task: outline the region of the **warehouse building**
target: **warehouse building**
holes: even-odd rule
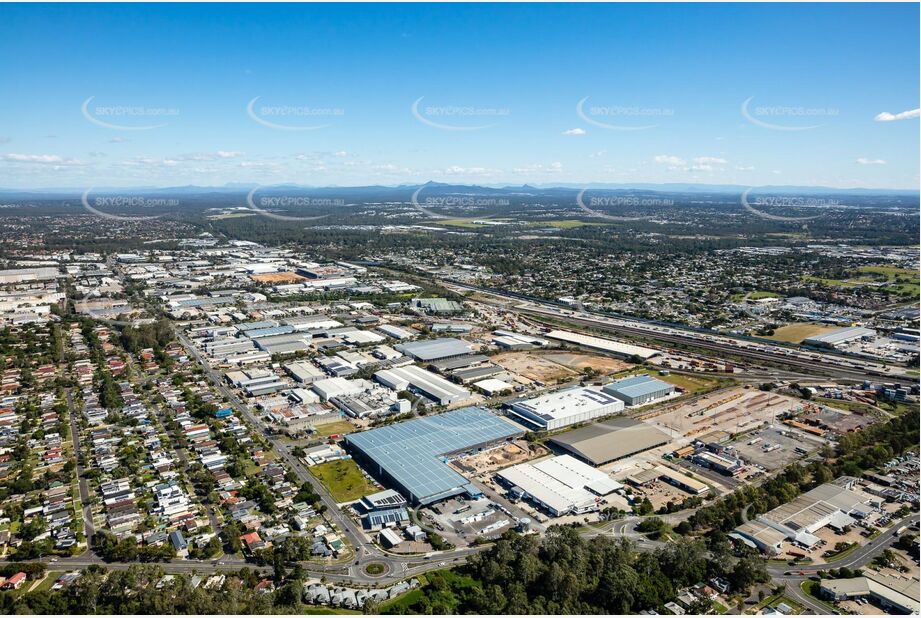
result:
[[[603,390],[621,400],[628,406],[642,405],[670,395],[676,391],[674,386],[645,374],[621,379],[605,386]]]
[[[392,338],[401,340],[406,339],[411,339],[416,336],[416,332],[391,324],[384,324],[377,327],[378,331]]]
[[[457,302],[443,298],[415,298],[410,301],[412,306],[426,313],[431,314],[445,315],[462,313],[464,310],[464,306]]]
[[[472,352],[470,343],[454,338],[438,338],[440,339],[418,341],[393,345],[394,349],[420,362],[429,362],[466,356]]]
[[[613,354],[626,358],[636,356],[646,360],[658,354],[658,350],[634,345],[612,340],[561,330],[554,330],[546,334],[548,338]]]
[[[470,398],[472,394],[468,390],[433,373],[414,365],[409,365],[404,367],[395,367],[390,369],[378,371],[374,375],[375,380],[394,391],[402,391],[406,390],[423,395],[441,405],[447,405]]]
[[[511,497],[524,499],[534,503],[555,517],[571,514],[579,514],[597,510],[600,498],[622,488],[621,484],[613,480],[606,474],[568,455],[556,456],[533,464],[527,463],[515,465],[500,471],[495,476],[508,489]]]
[[[625,417],[615,417],[604,422],[587,426],[554,436],[550,439],[550,443],[558,449],[563,450],[592,465],[599,466],[653,449],[667,444],[671,440],[668,435],[651,425]]]
[[[524,350],[545,347],[550,343],[544,339],[510,331],[500,329],[492,332],[492,342],[499,347],[508,350]]]
[[[553,430],[604,416],[620,412],[625,408],[622,401],[596,387],[575,387],[527,400],[510,403],[510,413],[540,430]]]
[[[872,513],[873,507],[869,506],[872,497],[855,492],[850,489],[857,479],[843,477],[833,482],[821,485],[774,509],[752,521],[738,526],[730,536],[762,551],[771,554],[778,553],[784,539],[806,548],[814,547],[821,540],[813,533],[827,526],[839,531]]]
[[[319,380],[325,379],[326,375],[323,371],[308,361],[298,361],[284,365],[285,371],[296,381],[302,384],[311,384]]]
[[[310,331],[324,331],[344,326],[339,322],[322,315],[309,315],[307,316],[299,316],[285,319],[284,323],[299,332]]]
[[[482,408],[469,407],[442,414],[415,419],[345,436],[345,445],[359,463],[380,480],[405,496],[414,504],[429,504],[458,495],[479,496],[481,492],[464,477],[447,465],[448,458],[469,452],[474,452],[523,435],[522,431],[506,420]]]
[[[365,380],[360,379],[350,380],[339,377],[335,377],[317,381],[312,384],[311,389],[324,401],[328,401],[332,398],[359,394],[374,385]]]
[[[835,330],[830,332],[805,339],[802,343],[806,345],[810,345],[818,347],[833,348],[842,344],[862,339],[872,339],[876,337],[876,331],[862,327],[850,327]]]
[[[887,576],[869,571],[859,577],[840,579],[829,579],[821,581],[819,591],[821,596],[837,602],[854,599],[872,599],[889,612],[896,613],[917,615],[921,609],[921,602],[919,602],[919,588],[917,579]]]
[[[630,484],[639,487],[643,487],[660,480],[664,481],[688,493],[695,495],[701,495],[705,494],[709,491],[709,487],[705,484],[687,475],[663,466],[655,466],[651,469],[643,470],[626,477],[626,481]]]

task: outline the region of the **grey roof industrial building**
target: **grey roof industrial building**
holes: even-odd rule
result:
[[[803,342],[804,344],[825,347],[831,347],[866,337],[871,338],[876,336],[876,331],[862,327],[848,327],[846,328],[838,329],[827,333],[807,338]]]
[[[397,350],[418,361],[427,362],[467,355],[471,353],[471,347],[469,343],[453,338],[442,338],[431,340],[426,340],[399,344],[392,346]]]
[[[598,466],[649,450],[667,444],[671,439],[667,434],[648,424],[625,417],[615,417],[604,422],[587,426],[554,436],[550,440],[551,444],[574,455],[585,462]]]
[[[380,480],[398,490],[415,504],[428,504],[460,494],[478,495],[479,491],[464,477],[447,465],[448,456],[477,450],[522,435],[523,431],[502,418],[482,408],[468,407],[438,415],[424,417],[345,436],[345,444],[358,462]]]
[[[848,477],[841,477],[833,482],[820,485],[789,502],[737,527],[729,536],[743,541],[765,552],[777,553],[784,540],[793,541],[804,547],[812,547],[821,540],[813,533],[826,526],[842,529],[855,523],[855,519],[861,519],[874,510],[868,504],[871,500],[870,496],[852,491],[855,479]]]
[[[641,405],[672,394],[675,390],[675,386],[645,374],[628,377],[614,382],[605,386],[603,390],[621,400],[628,406]]]

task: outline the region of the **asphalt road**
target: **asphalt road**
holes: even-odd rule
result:
[[[65,393],[69,414],[71,436],[74,448],[75,470],[80,495],[86,540],[88,546],[92,547],[92,541],[95,531],[92,510],[92,500],[87,481],[84,475],[85,470],[81,462],[81,452],[79,430],[77,419],[78,412],[75,408],[71,390],[67,389]]]

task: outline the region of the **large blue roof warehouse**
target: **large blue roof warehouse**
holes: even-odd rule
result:
[[[345,440],[347,448],[370,473],[397,489],[416,504],[428,504],[460,494],[476,495],[480,492],[464,477],[447,465],[447,457],[478,450],[523,434],[522,430],[504,419],[478,407],[468,407],[438,415],[423,417],[363,432],[346,435]]]

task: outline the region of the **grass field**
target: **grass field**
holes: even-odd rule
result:
[[[363,496],[376,492],[378,488],[367,479],[354,461],[350,460],[338,460],[309,467],[309,471],[322,483],[338,503],[355,501]]]
[[[599,222],[589,222],[578,220],[568,219],[570,220],[560,220],[544,222],[534,222],[533,225],[538,225],[542,227],[552,227],[560,229],[569,229],[587,226],[602,226],[610,224]]]
[[[830,287],[850,288],[876,282],[886,284],[883,289],[900,295],[919,297],[919,275],[915,270],[888,266],[863,266],[852,272],[850,277],[844,280],[823,278],[808,276],[804,277],[804,281],[817,282]]]
[[[652,377],[668,383],[685,390],[686,394],[695,394],[715,386],[718,381],[711,378],[700,376],[693,376],[671,373],[668,375],[660,375],[657,369],[642,366],[638,366],[631,369],[620,372],[613,376],[614,380],[619,380],[631,376],[639,374],[648,374]]]
[[[832,327],[809,323],[794,323],[776,329],[773,335],[765,338],[769,339],[793,343],[799,343],[804,339],[836,330],[836,327]]]
[[[769,298],[781,298],[783,295],[772,292],[758,290],[747,293],[741,293],[732,295],[731,300],[738,302],[745,299],[754,300],[759,300]]]
[[[490,221],[498,223],[510,223],[510,221],[503,219],[495,219],[483,217],[475,217],[471,218],[465,218],[443,219],[438,221],[437,223],[443,225],[466,228],[479,229],[479,228],[492,227],[487,223],[480,223]]]
[[[347,421],[343,420],[341,421],[335,421],[315,426],[318,436],[323,437],[328,437],[335,434],[340,435],[346,434],[351,432],[355,429],[353,425]]]

